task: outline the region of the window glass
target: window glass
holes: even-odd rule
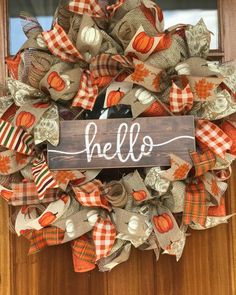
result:
[[[21,22],[19,16],[22,11],[29,13],[32,15],[37,17],[44,30],[50,29],[52,21],[52,18],[60,0],[8,0],[9,22],[9,36],[10,54],[15,54],[26,40],[26,38],[22,29]]]
[[[157,3],[164,11],[165,23],[165,28],[170,27],[179,23],[184,24],[196,24],[202,17],[208,28],[214,35],[212,35],[211,49],[219,49],[219,36],[218,17],[217,4],[217,0],[193,0],[195,1],[187,0],[180,0],[176,1],[172,0],[158,0]]]
[[[200,0],[196,1],[186,0],[180,0],[176,1],[172,0],[158,0],[157,3],[164,11],[165,21],[165,28],[181,23],[190,24],[195,24],[202,18],[203,18],[209,30],[214,34],[212,37],[211,49],[218,49],[218,37],[219,33],[218,24],[217,0]],[[44,30],[48,30],[51,25],[53,15],[60,0],[8,0],[10,21],[9,19],[9,32],[10,54],[15,54],[23,44],[26,39],[21,27],[21,21],[19,17],[20,12],[24,11],[38,17],[39,20]]]

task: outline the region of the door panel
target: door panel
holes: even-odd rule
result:
[[[236,295],[235,284],[236,278],[235,274],[236,254],[236,218],[231,219],[229,223],[207,231],[199,232],[195,231],[187,238],[187,242],[182,259],[177,263],[174,257],[162,255],[157,263],[152,252],[143,252],[133,249],[129,261],[116,267],[111,273],[100,273],[96,270],[90,273],[82,274],[73,273],[72,259],[70,245],[66,245],[49,248],[33,256],[28,256],[28,242],[9,233],[7,225],[8,215],[8,209],[5,203],[0,199],[0,276],[0,294],[9,295],[65,295],[78,294],[85,295],[89,294],[98,295],[189,295]],[[236,58],[236,26],[235,22],[236,4],[235,0],[219,0],[221,9],[220,16],[222,31],[222,43],[225,54],[225,60],[231,60]],[[0,79],[3,83],[6,73],[4,60],[7,50],[6,26],[0,26]],[[236,165],[234,165],[233,172],[226,198],[227,202],[227,213],[236,212],[235,190],[236,176]],[[7,24],[6,17],[7,13],[5,1],[1,0],[0,5],[0,18]]]

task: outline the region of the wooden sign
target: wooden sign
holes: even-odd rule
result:
[[[179,117],[162,117],[150,118],[124,119],[62,121],[60,127],[60,143],[56,148],[48,143],[48,161],[50,169],[55,170],[87,169],[110,168],[133,167],[143,167],[166,166],[170,165],[169,153],[173,153],[186,160],[190,160],[189,151],[195,151],[195,141],[194,116],[181,116]]]

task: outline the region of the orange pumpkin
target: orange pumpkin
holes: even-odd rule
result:
[[[147,117],[164,116],[168,116],[168,114],[166,110],[164,108],[159,102],[156,101],[146,110],[142,114],[143,117]]]
[[[126,72],[124,72],[122,73],[116,77],[115,81],[118,82],[123,82],[130,74]]]
[[[67,195],[63,195],[61,198],[62,202],[63,201],[66,205],[70,197]]]
[[[56,218],[57,213],[55,214],[51,212],[46,212],[46,213],[42,215],[38,222],[39,222],[39,224],[43,227],[45,227],[51,224]]]
[[[39,103],[35,103],[34,102],[33,107],[38,108],[42,108],[43,109],[44,108],[48,108],[50,105],[50,103],[44,102],[37,102]]]
[[[111,91],[108,96],[107,99],[107,107],[111,107],[118,104],[123,97],[124,97],[125,93],[121,91],[120,92],[120,88],[116,91]]]
[[[4,190],[1,190],[0,194],[5,200],[9,201],[13,195],[13,192],[12,192],[8,190],[2,189]]]
[[[232,145],[230,149],[230,153],[234,155],[236,155],[236,129],[233,125],[226,121],[222,124],[221,128],[230,138],[232,141]]]
[[[54,90],[59,92],[65,89],[66,85],[65,81],[64,81],[56,71],[54,71],[50,73],[47,79],[48,85],[49,83],[50,88],[53,88]]]
[[[110,84],[113,78],[114,77],[108,76],[102,76],[104,77],[99,77],[95,79],[95,85],[96,85],[100,88],[105,87],[109,84]]]
[[[140,32],[136,37],[132,45],[133,47],[136,51],[141,53],[144,54],[150,51],[153,46],[155,38],[153,37],[148,36],[145,32]]]
[[[159,233],[166,233],[172,229],[173,229],[174,225],[172,220],[170,216],[166,213],[164,213],[164,214],[156,216],[153,217],[153,221],[156,228]]]
[[[171,34],[169,33],[170,34],[165,34],[160,37],[162,37],[159,42],[154,51],[154,52],[158,52],[162,50],[168,49],[171,45],[172,43]]]
[[[141,4],[140,7],[141,10],[147,19],[152,25],[155,29],[156,27],[156,21],[154,16],[150,8],[145,7],[144,4]]]
[[[208,216],[215,216],[217,217],[226,216],[226,211],[224,198],[221,198],[220,200],[220,204],[217,206],[212,206],[208,208]]]
[[[145,198],[146,200],[147,194],[144,190],[140,190],[138,191],[133,191],[132,195],[135,200],[141,202],[139,201],[143,201]]]
[[[21,60],[21,53],[18,53],[16,56],[12,57],[13,56],[8,56],[6,59],[6,63],[11,76],[13,79],[18,80],[18,71]]]
[[[32,113],[23,111],[19,113],[16,119],[16,126],[20,126],[22,127],[29,128],[35,123],[36,119],[34,115]]]

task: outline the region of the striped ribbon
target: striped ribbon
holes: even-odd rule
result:
[[[32,155],[34,151],[33,148],[33,136],[20,127],[15,127],[10,124],[10,123],[0,119],[0,145],[11,150],[13,150],[19,153],[27,155]]]
[[[40,200],[44,198],[44,194],[45,195],[47,190],[51,188],[56,188],[58,187],[58,183],[57,183],[48,167],[48,166],[43,155],[41,155],[40,158],[38,158],[34,159],[32,168],[32,172],[35,184],[38,192],[38,196]]]

